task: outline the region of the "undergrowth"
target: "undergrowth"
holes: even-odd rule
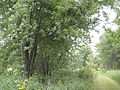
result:
[[[120,84],[120,70],[109,70],[111,71],[107,71],[105,74],[105,75],[114,80]]]
[[[1,75],[0,78],[0,90],[87,90],[89,89],[91,85],[90,85],[92,82],[91,75],[89,71],[87,75],[87,73],[88,70],[87,69],[83,71],[86,72],[85,74],[82,74],[83,72],[79,70],[80,71],[76,71],[62,70],[54,72],[53,71],[54,75],[50,78],[52,78],[50,82],[48,82],[45,84],[40,83],[36,80],[38,79],[34,77],[32,77],[28,79],[24,78],[20,76],[12,75]],[[85,75],[83,76],[81,78],[81,75]],[[86,75],[86,78],[83,77]],[[89,74],[90,76],[88,76]]]

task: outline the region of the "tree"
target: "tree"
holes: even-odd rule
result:
[[[120,37],[119,33],[119,31],[120,33],[119,28],[115,31],[110,30],[112,29],[106,28],[105,29],[106,32],[100,37],[100,42],[101,43],[97,44],[97,51],[99,52],[98,56],[103,65],[110,69],[113,68],[120,68],[119,65],[120,67],[119,56],[120,51],[119,48],[119,35]],[[120,8],[119,4],[120,2],[117,0],[114,0],[110,1],[106,4],[111,5],[111,9],[112,9],[117,13],[117,17],[116,17],[115,21],[112,21],[115,23],[119,25],[119,23],[120,19],[119,21],[120,11],[119,13],[120,9],[118,8]]]
[[[77,50],[76,48],[74,53],[73,53],[71,58],[73,59],[71,60],[70,65],[72,65],[72,67],[76,68],[74,69],[84,67],[86,66],[86,62],[92,62],[93,64],[94,58],[93,53],[89,45],[83,45],[85,46],[77,47]]]
[[[120,68],[119,65],[120,64],[119,59],[120,59],[119,56],[119,51],[120,53],[119,49],[119,45],[117,44],[116,43],[117,38],[118,40],[117,36],[118,38],[118,32],[111,31],[113,32],[107,32],[103,34],[100,38],[100,43],[96,45],[97,47],[97,51],[100,53],[98,55],[101,60],[102,64],[108,68],[109,68],[109,69]]]
[[[24,65],[24,70],[28,78],[33,75],[34,72],[39,68],[42,74],[46,75],[51,72],[51,70],[55,69],[57,67],[63,67],[59,65],[64,65],[63,63],[67,62],[67,58],[65,60],[66,54],[69,54],[71,50],[75,49],[76,46],[80,43],[87,42],[89,38],[89,30],[95,25],[97,21],[96,17],[92,19],[90,17],[97,12],[98,8],[98,1],[88,0],[79,1],[69,0],[6,0],[2,0],[1,2],[0,0],[1,10],[2,19],[1,24],[1,31],[3,34],[2,39],[3,37],[4,42],[3,49],[5,52],[5,56],[4,53],[2,54],[5,58],[2,59],[7,60],[7,64],[9,62],[13,63],[17,61]],[[42,67],[37,67],[40,66]]]

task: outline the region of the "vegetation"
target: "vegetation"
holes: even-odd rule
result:
[[[117,13],[117,17],[114,21],[119,27],[120,17],[120,11],[119,0],[1,0],[0,3],[0,64],[0,90],[119,90],[120,86],[120,53],[119,49],[120,43],[119,44],[120,36],[119,38],[120,27],[114,31],[109,28],[105,28],[105,32],[100,38],[100,42],[96,46],[98,55],[94,54],[89,44],[91,41],[90,32],[94,30],[96,26],[100,23],[100,10],[105,7],[109,7]],[[106,12],[103,12],[103,17],[109,19]],[[103,82],[102,84],[101,79]]]

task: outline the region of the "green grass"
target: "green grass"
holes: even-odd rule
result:
[[[118,82],[120,81],[120,71],[107,71],[106,73],[102,73],[93,69],[83,69],[81,70],[74,71],[68,70],[62,70],[54,72],[53,71],[52,81],[45,84],[38,83],[37,78],[33,77],[32,77],[29,79],[28,80],[22,77],[17,76],[13,75],[0,75],[0,90],[29,90],[119,90],[120,86]],[[18,88],[17,86],[20,86],[19,89]]]
[[[28,80],[22,77],[17,76],[13,75],[1,75],[0,78],[0,90],[29,90],[27,89],[34,90],[88,90],[89,87],[90,89],[90,85],[88,84],[92,81],[89,79],[85,79],[78,77],[80,76],[80,72],[78,71],[75,72],[67,70],[60,70],[62,71],[54,72],[53,78],[52,76],[52,81],[47,83],[48,84],[44,84],[38,83],[38,82],[36,78],[32,77],[29,79]],[[19,86],[19,88],[16,87]]]
[[[107,71],[105,74],[105,75],[119,83],[120,86],[120,70],[109,70],[111,71]]]
[[[110,78],[100,74],[94,79],[94,89],[97,90],[119,90],[120,88],[119,84],[115,81]]]
[[[1,75],[0,78],[0,90],[17,90],[17,88],[15,84],[14,80],[18,78],[10,76]]]

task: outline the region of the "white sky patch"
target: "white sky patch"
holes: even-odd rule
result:
[[[114,23],[113,22],[115,19],[117,14],[116,13],[114,10],[110,9],[110,7],[105,7],[101,10],[100,11],[100,19],[101,19],[100,23],[95,29],[99,31],[99,33],[95,31],[91,31],[90,33],[91,37],[91,41],[92,43],[90,45],[92,49],[92,50],[96,56],[97,51],[96,53],[96,47],[95,46],[98,42],[99,44],[99,38],[105,31],[103,27],[105,26],[107,28],[112,28],[110,29],[115,30],[119,27]],[[102,12],[104,12],[105,11],[108,15],[108,21],[106,21],[106,19],[104,17]]]

